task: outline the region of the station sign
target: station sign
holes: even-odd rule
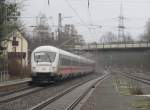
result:
[[[18,46],[19,42],[18,44],[18,41],[14,41],[13,39],[12,44],[12,46]]]

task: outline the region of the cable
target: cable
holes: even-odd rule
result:
[[[10,18],[17,18],[15,17],[20,18],[30,19],[41,18],[48,19],[52,19],[52,17],[31,17],[19,16],[7,16]]]
[[[119,0],[116,0],[115,1],[113,0],[111,1],[111,0],[107,0],[105,1],[105,0],[93,0],[93,3],[96,3],[97,4],[97,3],[100,3],[100,4],[107,4],[107,5],[110,4],[110,5],[113,5],[114,4],[115,5],[115,4],[120,4],[120,1]],[[133,1],[125,1],[124,4],[132,4],[133,5],[133,4],[136,5],[136,4],[147,4],[147,3],[150,3],[150,1],[143,1],[143,0],[140,1],[133,0]],[[83,0],[74,0],[74,1],[79,2],[83,1]],[[73,1],[73,0],[72,0]]]
[[[90,33],[92,37],[92,33],[90,29],[89,30],[89,25],[82,19],[78,13],[72,6],[69,1],[70,0],[65,0],[70,8],[71,8],[76,15],[80,20],[82,23],[82,25],[83,23],[88,30],[89,31],[89,35]]]
[[[72,6],[68,0],[65,0],[70,8],[73,10],[76,15],[77,17],[78,15],[78,17],[83,24],[87,25],[83,19],[82,19],[78,13]]]

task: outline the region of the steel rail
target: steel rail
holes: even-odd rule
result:
[[[125,75],[124,73],[124,77],[125,76],[132,79],[139,81],[146,84],[150,85],[150,80],[145,78],[133,75]]]
[[[19,92],[27,90],[32,88],[34,87],[28,86],[23,88],[18,89],[8,92],[4,93],[0,93],[0,98],[13,94]]]
[[[73,110],[85,96],[94,88],[95,88],[95,85],[99,84],[101,82],[106,79],[106,77],[102,77],[101,79],[96,82],[85,91],[83,95],[82,95],[78,98],[69,106],[68,106],[66,110]]]
[[[150,79],[149,79],[142,77],[141,77],[134,75],[123,73],[120,71],[119,71],[121,75],[122,75],[129,78],[139,81],[146,84],[150,85]]]
[[[31,94],[34,93],[38,92],[44,89],[47,89],[44,87],[36,87],[34,88],[33,88],[25,90],[15,93],[2,97],[1,98],[3,99],[0,99],[0,104],[2,104],[10,102],[16,100],[20,98]]]
[[[36,105],[29,109],[30,110],[40,110],[47,106],[55,101],[60,99],[62,97],[66,95],[71,92],[78,87],[90,81],[91,81],[91,79],[87,81],[85,81],[83,82],[75,85],[71,87],[64,91],[62,91],[62,92],[57,94],[53,97],[51,97],[44,101]],[[85,92],[83,96],[79,96],[81,97],[79,98],[72,104],[70,104],[72,105],[68,107],[67,110],[70,110],[70,108],[73,108],[84,96],[85,95],[87,94]],[[104,79],[108,74],[105,74],[105,76],[104,74],[100,80]],[[91,87],[95,87],[93,85]],[[91,88],[88,89],[88,90],[91,89]],[[87,92],[89,91],[85,91]]]

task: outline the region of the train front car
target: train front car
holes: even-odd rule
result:
[[[32,77],[32,81],[35,82],[39,83],[39,82],[43,83],[47,83],[51,81],[54,81],[56,79],[57,75],[56,73],[57,73],[58,58],[59,56],[57,50],[57,48],[50,46],[41,46],[37,48],[32,52],[31,59],[31,63]]]
[[[32,77],[32,81],[36,83],[47,83],[53,81],[53,82],[59,80],[65,79],[68,78],[83,75],[87,75],[85,74],[90,73],[94,71],[94,63],[93,61],[88,59],[71,53],[57,48],[52,46],[41,46],[37,48],[32,52],[31,59]]]

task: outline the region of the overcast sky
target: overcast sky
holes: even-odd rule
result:
[[[117,34],[118,17],[120,12],[120,8],[121,0],[90,0],[90,6],[88,10],[88,0],[49,0],[50,4],[48,6],[48,0],[27,0],[24,2],[25,6],[23,9],[24,10],[22,13],[24,23],[28,26],[35,25],[36,25],[36,21],[35,17],[39,15],[39,13],[43,13],[44,14],[48,17],[50,17],[48,20],[49,25],[57,25],[58,19],[58,13],[62,13],[63,17],[62,21],[63,25],[68,24],[74,24],[78,30],[79,34],[83,35],[85,40],[91,42],[95,41],[99,41],[99,40],[103,34],[109,31],[113,32]],[[130,34],[135,38],[144,32],[146,22],[147,22],[150,17],[150,0],[123,0],[123,13],[125,18],[124,22],[125,22],[126,29],[125,32]],[[91,25],[96,25],[94,26],[89,26]],[[99,27],[102,26],[102,28]]]

